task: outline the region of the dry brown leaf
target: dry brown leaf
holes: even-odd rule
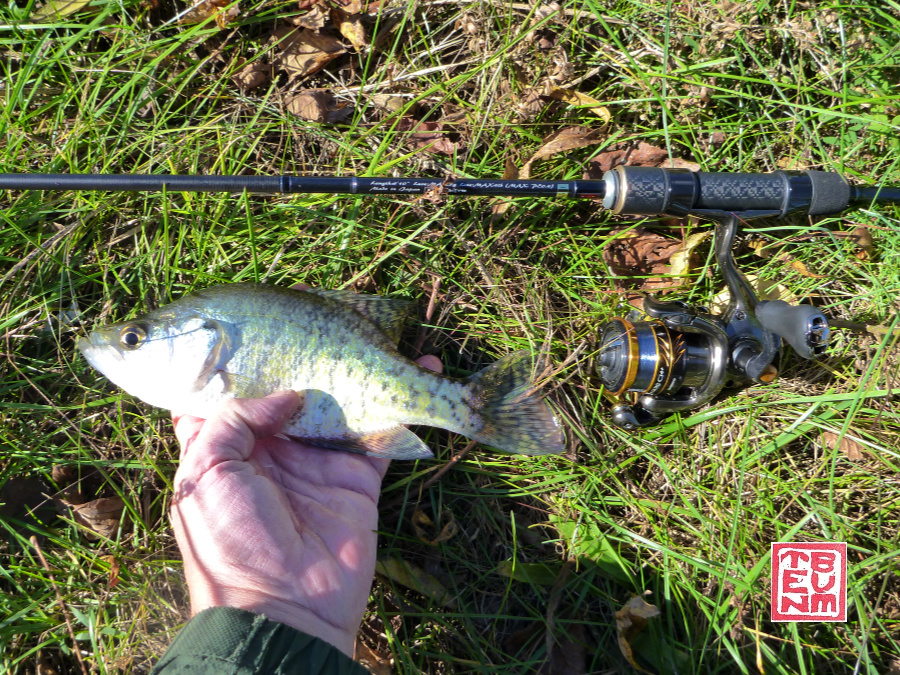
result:
[[[646,603],[642,596],[634,596],[615,614],[618,639],[620,650],[632,666],[639,672],[646,673],[648,672],[636,663],[634,656],[632,643],[636,635],[646,627],[648,619],[660,616],[660,611],[656,606]]]
[[[372,649],[357,636],[354,655],[354,660],[361,665],[373,675],[391,675],[392,671],[392,667],[390,654],[383,655]]]
[[[360,0],[331,0],[332,5],[338,6],[345,12],[349,14],[360,14],[363,10],[363,2]]]
[[[275,60],[275,65],[286,72],[292,77],[305,77],[318,71],[334,59],[346,52],[346,48],[334,37],[307,29],[291,29],[278,28],[273,35],[278,44],[279,52]]]
[[[118,584],[121,568],[121,562],[115,555],[104,555],[99,558],[110,565],[108,588],[112,588]]]
[[[874,240],[868,228],[864,225],[859,225],[853,231],[850,236],[861,250],[856,253],[856,257],[860,260],[873,260],[875,256],[874,245]]]
[[[322,89],[305,90],[287,100],[286,105],[287,110],[300,118],[315,122],[321,123],[328,120],[329,107],[333,100],[332,92]]]
[[[271,66],[255,61],[253,62],[244,64],[231,78],[232,82],[243,92],[249,91],[260,87],[268,83],[271,75]]]
[[[789,266],[802,276],[810,278],[822,279],[827,278],[825,275],[820,275],[810,272],[806,266],[802,261],[796,259],[792,259]]]
[[[497,198],[492,208],[492,218],[496,219],[506,214],[506,213],[512,205],[513,201],[509,199]],[[519,177],[519,170],[517,165],[513,162],[511,158],[507,157],[505,161],[505,166],[503,176],[503,180],[517,180]]]
[[[640,227],[636,227],[624,236],[613,240],[604,248],[603,258],[610,270],[611,274],[617,277],[643,277],[667,273],[669,269],[668,263],[673,254],[682,248],[683,242],[663,236]],[[643,279],[634,280],[639,287],[645,285]],[[623,284],[621,291],[630,284]],[[616,279],[617,285],[624,280]],[[631,287],[636,286],[632,282]]]
[[[750,286],[755,290],[760,301],[777,300],[782,300],[790,304],[795,305],[799,303],[799,299],[787,286],[776,281],[762,279],[754,274],[746,274],[745,277]],[[715,314],[719,314],[723,312],[729,303],[731,297],[729,289],[725,287],[715,295],[709,306],[710,311]]]
[[[351,43],[357,52],[363,52],[368,44],[365,29],[362,22],[361,16],[357,13],[353,13],[337,8],[332,8],[332,19],[342,35]]]
[[[846,455],[849,460],[854,461],[860,461],[865,460],[867,451],[863,445],[846,434],[842,436],[832,431],[826,430],[821,433],[822,438],[822,442],[825,447],[832,449],[837,449]]]
[[[529,179],[531,175],[531,167],[533,163],[560,153],[579,149],[602,142],[599,130],[585,127],[567,127],[546,137],[538,151],[525,163],[520,172],[520,178]]]
[[[674,158],[662,161],[659,166],[666,168],[670,168],[687,169],[694,172],[700,171],[701,167],[698,163],[685,160],[681,158]]]
[[[390,94],[376,94],[370,97],[370,101],[376,106],[392,112],[398,112],[406,106],[407,101],[404,97]]]
[[[415,531],[420,540],[427,544],[434,546],[451,539],[458,533],[458,527],[451,514],[447,523],[436,536],[437,529],[434,523],[427,514],[416,508],[412,518],[412,523]]]
[[[329,11],[321,5],[313,5],[306,13],[294,18],[291,22],[298,27],[307,28],[314,31],[320,30],[328,24],[330,15]]]
[[[530,120],[535,118],[545,107],[545,103],[539,91],[535,89],[531,89],[524,94],[520,101],[516,103],[516,109],[520,117],[524,120]]]
[[[411,132],[406,139],[406,143],[411,149],[440,154],[453,155],[464,145],[460,142],[451,140],[448,133],[443,130],[443,125],[438,122],[419,122],[410,118],[403,118],[398,124],[398,130]]]
[[[106,537],[112,537],[117,530],[124,510],[124,502],[121,498],[117,497],[100,498],[81,504],[76,504],[73,499],[62,501],[66,505],[71,507],[75,521],[87,529],[86,536],[93,538],[94,534]]]
[[[627,164],[631,166],[658,166],[668,159],[668,153],[665,149],[657,147],[645,142],[640,142],[638,146],[634,150],[629,153]]]
[[[708,230],[691,235],[685,240],[680,248],[671,255],[669,262],[671,275],[677,277],[687,277],[693,270],[697,263],[697,257],[693,251],[696,247],[712,235],[712,231]],[[688,280],[683,278],[683,282]]]
[[[224,29],[230,21],[237,17],[240,13],[240,9],[237,3],[232,4],[230,0],[204,0],[193,7],[178,19],[178,23],[187,25],[201,23],[213,17],[217,25],[220,29]]]
[[[68,485],[77,479],[77,472],[74,466],[62,465],[54,465],[51,470],[51,478],[57,485],[64,486]]]
[[[565,102],[571,105],[585,107],[598,116],[606,123],[610,122],[612,118],[610,111],[598,101],[589,95],[575,91],[557,87],[548,92],[551,98]]]
[[[645,142],[640,142],[636,147],[625,144],[618,144],[594,156],[590,161],[585,175],[585,179],[600,179],[604,173],[619,165],[632,166],[644,166],[670,168],[686,168],[692,171],[697,171],[701,168],[699,164],[680,158],[670,158],[666,150]]]

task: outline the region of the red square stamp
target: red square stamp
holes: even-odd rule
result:
[[[825,622],[845,622],[847,610],[847,543],[772,543],[772,613],[772,622],[806,621]]]

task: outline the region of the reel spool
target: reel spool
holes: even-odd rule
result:
[[[632,322],[624,318],[618,317],[607,322],[602,333],[597,368],[602,382],[610,394],[617,396],[627,391],[653,395],[666,395],[675,394],[684,387],[698,387],[705,383],[710,367],[709,361],[710,355],[707,340],[700,336],[674,332],[661,320]]]

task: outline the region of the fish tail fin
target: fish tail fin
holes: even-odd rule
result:
[[[474,434],[467,434],[475,440],[513,454],[538,455],[564,452],[565,438],[562,429],[547,403],[532,390],[533,361],[530,352],[522,351],[505,356],[495,363],[468,378],[468,386],[473,400],[482,402],[476,413],[481,426]]]

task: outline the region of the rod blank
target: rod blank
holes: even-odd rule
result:
[[[160,175],[125,174],[117,175],[91,174],[0,174],[0,189],[25,190],[78,190],[125,191],[228,192],[279,193],[303,193],[385,195],[424,194],[433,191],[454,195],[479,196],[538,196],[603,197],[605,185],[602,181],[585,180],[561,181],[469,179],[394,178],[268,176]]]

